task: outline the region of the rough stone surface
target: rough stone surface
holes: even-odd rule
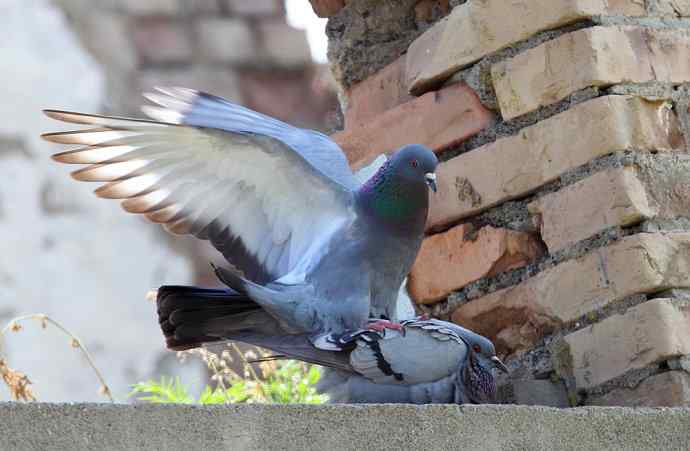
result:
[[[428,223],[429,227],[441,226],[479,212],[505,201],[523,196],[556,178],[567,171],[615,151],[628,149],[664,151],[682,149],[684,145],[676,117],[668,105],[662,102],[651,102],[629,96],[604,96],[577,105],[571,109],[523,129],[516,135],[500,139],[441,163],[438,168],[438,193],[431,197],[431,207]]]
[[[408,46],[420,33],[416,24],[414,7],[418,0],[381,1],[377,0],[349,0],[339,13],[329,19],[326,30],[329,41],[328,56],[335,79],[341,87],[347,89],[354,83],[365,79],[396,59],[406,51]]]
[[[687,301],[668,299],[654,299],[631,308],[624,313],[614,315],[586,328],[564,336],[568,349],[568,357],[558,354],[560,359],[570,359],[562,367],[570,367],[578,389],[589,389],[622,375],[628,371],[643,368],[670,358],[690,353],[690,306]]]
[[[462,82],[435,92],[426,94],[381,114],[364,125],[336,133],[332,137],[344,150],[351,164],[355,167],[361,167],[379,154],[393,151],[401,146],[412,143],[423,144],[439,152],[462,141],[490,124],[492,120],[492,114],[481,105],[475,93]]]
[[[148,449],[319,450],[407,449],[449,450],[470,443],[473,450],[550,450],[556,447],[560,450],[658,450],[661,443],[665,449],[685,449],[690,441],[690,409],[644,409],[587,407],[571,409],[520,406],[394,405],[341,406],[277,405],[180,406],[166,405],[112,406],[107,405],[1,404],[0,409],[0,430],[5,450],[77,450],[98,448],[112,450]]]
[[[408,53],[406,76],[410,90],[416,93],[420,93],[450,77],[453,73],[491,53],[530,37],[538,32],[559,27],[580,20],[588,19],[596,15],[644,15],[645,9],[642,2],[631,0],[620,0],[613,2],[597,0],[524,0],[508,2],[501,0],[487,0],[483,1],[470,1],[454,9],[450,15],[433,26],[411,44]]]
[[[405,56],[404,55],[388,65],[375,74],[352,86],[346,91],[347,105],[344,115],[345,129],[364,124],[376,116],[413,98],[407,91],[404,81]]]
[[[617,388],[602,396],[587,398],[586,402],[588,405],[601,406],[653,407],[661,406],[668,407],[690,407],[690,374],[683,371],[669,371],[656,375],[650,376],[634,388]]]
[[[502,352],[507,353],[529,349],[544,335],[576,321],[582,317],[595,318],[624,298],[639,293],[649,293],[673,287],[690,287],[690,233],[679,232],[675,233],[643,233],[626,237],[607,247],[596,249],[580,258],[566,261],[541,272],[517,285],[497,291],[462,305],[451,315],[453,321],[491,338]]]
[[[530,213],[537,215],[542,238],[552,254],[572,244],[596,234],[609,227],[624,226],[637,223],[654,216],[655,212],[647,195],[644,185],[637,176],[634,168],[629,167],[605,170],[584,180],[542,197],[528,205]]]
[[[105,98],[103,73],[79,43],[62,14],[52,2],[35,0],[31,2],[10,2],[2,6],[0,27],[11,39],[3,50],[3,59],[12,68],[0,72],[0,148],[0,233],[7,238],[3,242],[3,262],[0,269],[0,325],[18,314],[45,313],[75,333],[90,351],[115,396],[124,401],[132,383],[172,372],[162,372],[162,363],[175,358],[174,353],[165,352],[155,316],[155,307],[143,299],[146,291],[165,283],[192,283],[192,263],[166,245],[162,231],[133,216],[124,214],[116,203],[99,200],[86,188],[69,180],[67,168],[58,166],[47,157],[58,148],[39,139],[39,133],[66,128],[38,113],[43,108],[60,108],[98,113]],[[40,400],[101,400],[98,381],[78,351],[70,347],[68,338],[50,326],[44,331],[38,323],[28,323],[21,332],[5,337],[3,348],[10,366],[28,374]],[[0,384],[0,399],[10,399],[5,386]],[[201,367],[196,367],[191,380],[202,377]]]
[[[487,226],[477,231],[469,224],[462,224],[445,232],[433,235],[425,239],[410,274],[408,281],[408,290],[415,301],[422,304],[433,303],[445,297],[452,291],[460,288],[473,281],[505,271],[525,266],[535,260],[543,254],[543,247],[537,238],[530,234]]]
[[[246,64],[255,61],[257,49],[252,32],[246,22],[236,19],[207,18],[199,21],[196,25],[196,30],[202,55],[211,62]]]
[[[563,99],[572,92],[591,86],[604,86],[623,82],[644,83],[653,81],[679,83],[690,81],[690,67],[685,63],[690,57],[690,29],[654,29],[631,26],[589,27],[569,33],[493,66],[491,71],[495,91],[503,118],[508,120]],[[579,70],[571,70],[574,64]]]

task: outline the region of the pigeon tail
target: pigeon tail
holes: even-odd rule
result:
[[[212,289],[182,286],[163,286],[158,290],[157,299],[159,322],[164,335],[168,349],[179,351],[196,348],[208,343],[233,340],[266,348],[281,354],[280,358],[293,358],[308,362],[351,372],[353,371],[347,360],[347,354],[321,350],[313,347],[305,334],[291,334],[279,325],[276,320],[258,304],[245,295],[226,289]]]
[[[176,351],[186,350],[199,347],[203,344],[226,340],[225,334],[230,331],[250,328],[264,316],[268,316],[261,307],[245,295],[226,289],[212,289],[183,286],[163,286],[158,289],[156,302],[160,326],[165,338],[167,348]]]

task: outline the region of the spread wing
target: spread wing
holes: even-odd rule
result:
[[[317,254],[333,233],[352,219],[352,189],[358,185],[339,147],[326,136],[316,132],[297,128],[214,96],[181,88],[165,89],[149,97],[163,107],[150,107],[145,111],[163,122],[92,115],[52,110],[44,111],[48,116],[62,121],[91,126],[85,130],[44,134],[43,138],[52,142],[84,146],[52,156],[58,162],[87,165],[71,174],[76,180],[104,182],[95,192],[99,197],[120,199],[125,211],[141,214],[176,234],[190,234],[209,241],[250,280],[263,283],[279,278],[297,267],[303,259]]]

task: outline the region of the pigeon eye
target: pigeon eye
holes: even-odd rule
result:
[[[411,165],[413,168],[417,168],[419,163],[418,164],[418,159],[417,161],[416,159],[411,161]]]
[[[480,345],[476,344],[473,345],[473,349],[476,353],[480,353],[481,350]]]

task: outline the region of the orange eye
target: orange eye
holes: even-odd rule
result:
[[[480,353],[481,350],[480,345],[476,344],[473,345],[473,349],[476,353]]]
[[[417,168],[419,163],[418,162],[416,159],[411,161],[411,165],[413,168]]]

